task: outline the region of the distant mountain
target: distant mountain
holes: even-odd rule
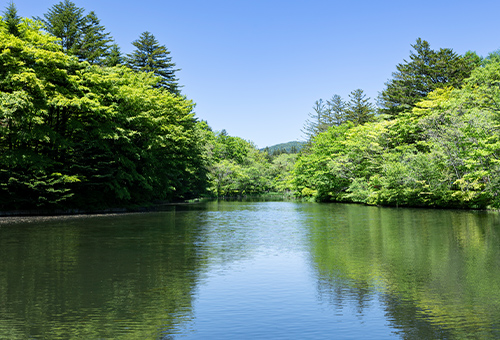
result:
[[[263,151],[267,149],[270,154],[277,152],[283,153],[284,152],[290,153],[293,151],[297,152],[301,150],[301,149],[306,143],[307,142],[295,141],[290,141],[292,142],[282,143],[278,144],[261,149]]]

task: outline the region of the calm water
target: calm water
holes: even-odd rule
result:
[[[186,206],[177,206],[162,212],[108,216],[69,217],[18,222],[0,218],[0,339],[376,339],[485,339],[500,338],[500,216],[496,213],[378,208],[353,205],[274,202],[212,202]]]

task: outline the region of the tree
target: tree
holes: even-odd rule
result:
[[[349,96],[350,100],[347,104],[347,108],[346,112],[347,120],[352,121],[356,125],[360,125],[374,120],[374,114],[375,110],[373,106],[370,102],[370,98],[367,98],[362,89],[357,89],[352,91]]]
[[[24,19],[19,27],[22,39],[9,33],[5,24],[0,26],[0,50],[10,52],[0,54],[0,165],[0,209],[19,209],[41,207],[61,207],[100,208],[164,200],[185,199],[202,192],[206,185],[202,159],[202,147],[193,111],[194,104],[185,98],[154,87],[158,80],[152,73],[137,73],[125,67],[106,67],[90,66],[60,51],[60,39],[41,31],[41,22]]]
[[[347,120],[346,111],[347,107],[344,101],[340,95],[334,94],[330,100],[327,100],[327,111],[326,109],[327,114],[325,118],[326,123],[330,126],[336,125],[337,126],[343,123]]]
[[[43,22],[47,31],[53,35],[61,39],[61,45],[64,52],[71,55],[76,55],[82,61],[87,61],[91,64],[104,64],[105,59],[110,52],[110,43],[113,41],[109,33],[105,32],[105,27],[99,23],[100,21],[92,10],[88,15],[84,16],[85,9],[78,7],[69,0],[65,0],[55,5],[44,15],[44,19],[37,18]]]
[[[110,33],[105,32],[105,26],[100,25],[100,21],[92,10],[84,19],[82,22],[81,30],[81,34],[73,49],[76,56],[78,56],[81,61],[87,61],[91,64],[101,64],[105,63],[105,59],[110,52],[110,48],[109,44],[113,41],[110,37]]]
[[[397,71],[393,73],[393,78],[386,83],[386,89],[382,91],[379,97],[379,102],[381,107],[380,112],[395,117],[400,113],[411,109],[430,92],[438,88],[450,86],[455,87],[459,87],[465,78],[467,78],[474,67],[475,63],[467,58],[458,55],[452,50],[447,48],[436,51],[432,50],[428,42],[418,38],[415,45],[411,45],[414,50],[410,52],[410,61],[404,60],[404,63],[396,65]]]
[[[43,15],[44,19],[38,17],[37,19],[41,21],[45,26],[46,31],[62,40],[60,42],[64,53],[73,54],[76,47],[80,40],[82,33],[82,27],[86,20],[83,14],[85,10],[84,8],[77,7],[74,3],[68,0],[64,0],[50,8],[47,13]]]
[[[122,55],[119,47],[117,44],[113,44],[110,48],[109,52],[103,62],[104,66],[112,67],[123,64],[124,63],[124,59]]]
[[[181,69],[175,69],[176,64],[172,62],[172,59],[168,50],[164,45],[160,45],[154,35],[147,31],[142,33],[140,37],[132,43],[137,48],[132,53],[128,54],[126,60],[128,67],[136,71],[150,72],[161,78],[156,86],[166,88],[170,93],[180,94],[178,80],[174,74]]]
[[[20,34],[18,25],[20,24],[21,20],[17,13],[17,9],[14,3],[12,2],[8,5],[3,13],[4,17],[3,16],[3,20],[7,25],[7,29],[9,33],[14,35],[17,36]]]
[[[326,108],[325,104],[321,98],[314,103],[313,109],[314,113],[309,113],[310,119],[307,119],[302,130],[308,141],[312,140],[313,137],[326,130],[328,127],[324,121],[325,114]]]

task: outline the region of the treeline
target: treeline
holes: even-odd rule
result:
[[[204,190],[204,170],[201,156],[203,148],[197,135],[196,121],[192,112],[193,102],[158,86],[160,79],[151,72],[138,72],[123,66],[110,67],[94,65],[63,52],[60,40],[44,31],[41,23],[30,19],[20,19],[18,24],[11,26],[4,20],[0,26],[0,98],[1,102],[0,123],[0,208],[5,209],[18,209],[55,206],[74,207],[105,207],[157,200],[167,200],[194,195]],[[9,27],[16,27],[13,34]]]
[[[283,153],[274,157],[265,152],[258,150],[252,142],[246,141],[238,137],[230,136],[223,130],[214,134],[206,124],[206,133],[204,143],[206,148],[208,176],[208,195],[214,197],[232,197],[246,195],[254,195],[266,193],[291,192],[291,174],[298,154]]]
[[[382,205],[473,208],[500,207],[500,135],[499,131],[500,95],[500,64],[497,52],[486,58],[481,58],[471,52],[461,56],[448,49],[432,50],[426,41],[418,39],[408,60],[400,63],[378,98],[380,107],[369,121],[363,123],[350,118],[347,112],[345,121],[329,125],[324,132],[320,129],[311,138],[310,147],[300,155],[293,173],[293,187],[298,196],[315,198],[320,201],[353,202]],[[319,125],[325,120],[319,119],[315,122]]]
[[[167,49],[158,43],[151,33],[145,32],[133,44],[136,50],[124,57],[94,12],[87,13],[70,1],[65,0],[51,7],[40,19],[19,18],[14,4],[8,5],[0,24],[0,209],[66,208],[95,209],[146,204],[157,201],[174,201],[206,196],[231,196],[290,190],[290,176],[296,155],[270,156],[258,150],[251,142],[219,132],[213,132],[206,122],[198,121],[193,112],[194,103],[181,94],[175,67]]]
[[[220,197],[248,195],[278,192],[319,201],[352,202],[387,205],[475,208],[499,207],[500,169],[499,107],[500,99],[500,54],[495,52],[482,59],[474,53],[459,55],[449,49],[432,50],[426,41],[418,39],[408,61],[399,64],[377,99],[378,107],[372,104],[361,89],[353,90],[346,100],[335,94],[330,100],[316,102],[303,130],[309,142],[299,150],[294,144],[288,149],[258,150],[252,142],[212,130],[206,122],[198,120],[193,111],[194,103],[181,93],[177,71],[169,52],[150,32],[144,32],[133,44],[135,51],[124,56],[95,14],[65,0],[51,7],[40,19],[19,18],[14,3],[8,6],[0,23],[0,209],[65,208],[94,209],[181,200],[205,196]]]

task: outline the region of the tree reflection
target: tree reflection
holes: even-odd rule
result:
[[[146,339],[162,337],[175,333],[179,326],[192,320],[192,300],[199,273],[199,260],[195,243],[198,226],[189,214],[179,214],[172,211],[155,214],[136,214],[108,217],[73,218],[62,221],[27,224],[4,225],[0,230],[0,256],[4,259],[0,264],[0,338],[16,339],[37,338],[64,339],[74,338],[91,339],[103,338],[124,339]]]
[[[309,222],[312,229],[310,235],[311,254],[318,277],[320,300],[329,302],[337,309],[343,308],[349,303],[356,303],[357,313],[362,314],[370,300],[377,298],[385,305],[386,316],[402,338],[420,339],[425,338],[493,338],[500,336],[497,318],[500,313],[500,264],[498,215],[494,213],[454,211],[440,211],[378,208],[353,205],[332,205],[328,207],[318,205],[314,209],[329,210],[328,214],[319,211],[313,216],[323,216]]]

